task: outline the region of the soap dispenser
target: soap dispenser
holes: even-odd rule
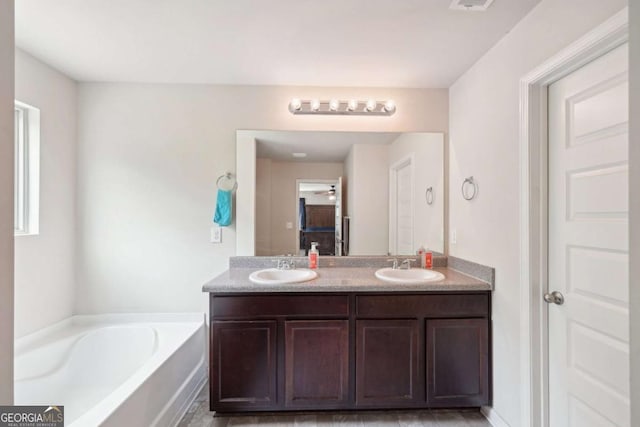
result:
[[[426,258],[425,260],[426,249],[421,245],[416,252],[417,256],[418,255],[421,268],[426,268]]]
[[[319,252],[317,248],[318,242],[311,242],[311,249],[310,249],[308,254],[309,264],[309,268],[312,269],[316,269],[318,268],[319,260]]]

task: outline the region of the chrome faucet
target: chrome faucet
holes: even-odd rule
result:
[[[392,258],[394,259],[388,259],[387,262],[393,262],[392,269],[398,269],[398,259],[396,258]]]
[[[280,270],[291,270],[296,268],[295,260],[291,258],[289,259],[277,259],[277,269]]]
[[[407,270],[411,269],[411,262],[415,262],[415,260],[413,259],[405,259],[401,264],[399,268],[402,269],[407,269]]]

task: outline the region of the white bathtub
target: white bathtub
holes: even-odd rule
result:
[[[204,314],[127,314],[84,316],[76,316],[16,341],[15,360],[15,404],[20,405],[65,405],[65,425],[76,427],[91,426],[175,426],[206,381],[206,337]]]

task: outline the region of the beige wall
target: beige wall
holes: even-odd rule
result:
[[[14,72],[14,2],[10,0],[0,0],[0,405],[9,405],[13,403],[13,370],[14,314],[14,285],[13,275],[14,265],[13,225],[14,221],[13,206],[13,161],[14,145],[13,140]]]
[[[39,109],[41,114],[39,234],[15,237],[15,334],[19,337],[72,315],[75,295],[75,249],[76,225],[75,217],[76,199],[76,119],[77,87],[74,81],[17,48],[15,54],[15,98]]]
[[[640,426],[640,0],[630,2],[630,85],[630,146],[630,269],[630,294],[631,356],[631,408],[632,414],[631,425]]]
[[[286,162],[274,161],[267,159],[257,159],[256,169],[256,255],[270,255],[297,254],[296,241],[297,226],[298,220],[297,215],[296,188],[296,180],[301,179],[311,180],[316,179],[322,180],[329,179],[337,180],[343,173],[343,163]],[[269,244],[258,245],[258,241],[262,241],[265,236],[269,236],[270,240]],[[271,219],[268,225],[260,217],[264,214]],[[266,188],[262,180],[270,182],[270,188]],[[293,228],[287,230],[286,223],[291,222]]]
[[[347,214],[350,218],[349,255],[382,255],[387,253],[389,249],[389,204],[388,200],[389,182],[389,145],[355,144],[351,148],[347,159],[345,169],[347,177]]]
[[[206,299],[201,292],[202,284],[226,268],[229,256],[236,254],[236,222],[223,230],[223,243],[211,244],[209,240],[214,204],[216,178],[223,172],[236,170],[236,129],[372,131],[425,131],[446,132],[448,128],[448,90],[418,89],[283,87],[191,85],[107,84],[79,84],[78,125],[78,209],[77,309],[79,313],[114,311],[189,311],[206,309]],[[353,97],[365,99],[371,96],[380,99],[394,98],[399,108],[392,117],[294,116],[288,112],[287,105],[292,97],[348,98]],[[244,200],[247,186],[238,181],[237,200]]]
[[[512,426],[524,425],[521,416],[520,376],[520,327],[518,305],[520,299],[519,242],[519,79],[563,48],[626,6],[626,0],[543,0],[499,42],[466,72],[450,89],[450,228],[457,231],[457,244],[450,244],[450,254],[496,267],[496,289],[493,295],[493,364],[500,369],[494,369],[494,411]],[[479,185],[478,197],[469,203],[461,198],[460,187],[465,177],[474,176]]]

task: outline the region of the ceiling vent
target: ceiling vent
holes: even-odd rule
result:
[[[489,7],[492,4],[493,0],[453,0],[449,8],[453,10],[474,11],[486,11]]]

